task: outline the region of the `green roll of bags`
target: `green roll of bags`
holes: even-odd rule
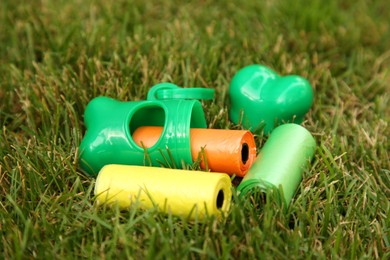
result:
[[[316,144],[314,139],[310,132],[303,127],[297,124],[284,124],[276,128],[272,133],[261,150],[256,160],[238,187],[239,197],[252,194],[256,190],[260,189],[260,191],[266,193],[270,190],[277,190],[279,199],[283,197],[285,205],[288,206],[291,201],[298,186],[301,181],[303,171],[313,157],[316,148]]]

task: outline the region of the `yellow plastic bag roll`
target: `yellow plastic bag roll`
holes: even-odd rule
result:
[[[230,209],[231,195],[231,182],[229,176],[224,173],[213,173],[197,171],[183,170],[154,167],[119,165],[112,164],[104,166],[100,171],[96,179],[95,190],[96,199],[98,205],[107,204],[118,204],[120,208],[124,209],[129,208],[132,203],[139,203],[140,207],[145,209],[157,206],[160,211],[174,215],[186,217],[203,219],[206,215],[215,215],[219,217]]]

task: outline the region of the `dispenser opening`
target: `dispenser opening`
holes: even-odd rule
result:
[[[224,193],[222,189],[218,192],[218,193],[217,197],[216,202],[217,209],[221,209],[223,205],[224,199]]]
[[[249,156],[249,147],[247,143],[245,143],[242,145],[241,154],[241,160],[243,164],[246,164],[247,160],[248,162]]]
[[[155,145],[162,137],[162,135],[166,118],[164,108],[155,104],[151,104],[146,106],[142,106],[136,110],[130,119],[129,126],[129,130],[131,137],[138,146],[142,148],[149,148]]]

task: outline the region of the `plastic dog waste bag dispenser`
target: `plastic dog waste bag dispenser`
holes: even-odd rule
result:
[[[175,85],[167,83],[155,85],[149,92],[147,101],[129,102],[121,102],[105,97],[97,97],[88,104],[85,114],[85,120],[87,131],[80,147],[80,167],[89,174],[95,176],[104,165],[112,164],[161,166],[161,163],[168,163],[170,167],[174,166],[179,167],[184,163],[191,164],[200,158],[200,167],[215,172],[222,172],[243,177],[249,169],[256,157],[256,146],[253,135],[250,131],[242,130],[212,129],[206,129],[206,122],[200,101],[188,98],[212,99],[214,90],[202,88],[180,88]]]
[[[295,75],[280,76],[268,67],[256,64],[252,64],[241,69],[232,77],[230,84],[229,91],[231,102],[231,106],[229,110],[230,119],[237,125],[240,121],[244,127],[253,131],[263,128],[265,134],[271,133],[274,128],[278,125],[287,122],[300,124],[303,120],[305,115],[309,110],[313,103],[313,91],[311,85],[305,78]]]
[[[85,110],[84,119],[87,131],[80,145],[79,160],[81,169],[90,175],[96,176],[102,167],[108,164],[143,165],[149,165],[148,157],[152,166],[160,166],[159,162],[164,162],[164,158],[173,158],[174,163],[179,166],[183,163],[189,164],[193,163],[190,146],[190,128],[206,128],[206,121],[201,103],[197,99],[212,99],[214,95],[214,90],[203,88],[182,88],[170,83],[160,83],[150,89],[146,101],[138,101],[122,102],[106,97],[97,97],[90,102]],[[140,126],[160,126],[164,128],[160,138],[154,146],[147,149],[148,156],[145,156],[145,149],[134,142],[131,135]],[[166,147],[170,147],[170,155],[167,154]]]

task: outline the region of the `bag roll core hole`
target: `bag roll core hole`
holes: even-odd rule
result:
[[[248,162],[249,156],[249,147],[247,143],[243,143],[241,151],[241,160],[243,164],[246,164],[247,160]]]
[[[218,209],[221,209],[223,205],[224,201],[224,193],[222,189],[220,190],[219,190],[216,201],[216,205]]]

